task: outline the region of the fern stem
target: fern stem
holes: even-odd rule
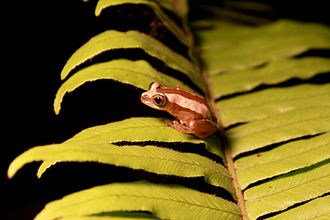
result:
[[[222,145],[224,152],[228,171],[232,178],[232,181],[235,192],[235,194],[237,197],[237,203],[241,211],[242,217],[243,220],[248,220],[248,217],[244,198],[243,193],[239,184],[235,167],[234,166],[233,156],[232,155],[229,147],[229,143],[226,140],[226,138],[224,134],[224,128],[220,117],[217,117],[217,121],[219,126],[219,130],[218,132],[221,139]],[[219,116],[219,110],[215,102],[215,100],[212,93],[209,89],[208,77],[206,77],[206,73],[203,73],[204,77],[203,77],[206,83],[208,91],[208,95],[210,98],[209,103],[210,101],[210,106],[215,116]]]
[[[218,132],[221,139],[223,149],[224,149],[225,158],[228,171],[232,178],[232,181],[235,192],[235,194],[237,197],[237,203],[241,211],[242,219],[244,220],[248,220],[248,217],[244,198],[243,193],[239,184],[235,167],[234,168],[234,163],[232,154],[229,147],[229,143],[228,143],[224,134],[224,130],[225,128],[223,127],[221,119],[219,115],[220,111],[217,106],[213,95],[210,89],[210,85],[208,79],[208,72],[204,70],[203,72],[202,70],[203,79],[206,86],[207,92],[207,96],[210,106],[212,113],[216,116],[219,127]]]
[[[207,100],[212,114],[216,117],[218,126],[218,132],[221,139],[222,144],[221,144],[224,150],[225,158],[228,171],[232,178],[232,181],[235,193],[237,197],[237,203],[241,211],[242,220],[248,220],[248,217],[244,198],[243,193],[239,184],[236,171],[234,164],[233,158],[230,150],[229,145],[224,134],[225,129],[222,123],[220,116],[220,112],[216,104],[214,96],[211,90],[208,71],[206,70],[202,64],[201,58],[196,46],[193,42],[191,45],[191,53],[196,56],[196,60],[193,59],[200,70],[202,77],[203,83],[205,84],[206,92],[205,97]],[[194,56],[191,57],[194,58]]]
[[[225,147],[224,145],[224,150],[227,166],[227,168],[232,178],[232,182],[234,187],[235,193],[237,197],[237,203],[240,208],[243,220],[248,220],[247,210],[246,209],[245,202],[244,198],[243,193],[239,184],[237,177],[236,168],[235,170],[233,158],[229,148],[227,144]]]

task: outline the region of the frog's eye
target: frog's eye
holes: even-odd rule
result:
[[[153,103],[158,106],[164,106],[166,104],[167,100],[167,98],[163,95],[156,95],[153,99]]]

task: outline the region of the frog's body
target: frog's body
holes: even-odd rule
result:
[[[205,99],[200,96],[186,91],[179,88],[172,88],[162,87],[158,82],[154,82],[156,83],[151,84],[149,90],[145,92],[141,95],[141,101],[145,104],[155,109],[166,111],[177,119],[173,121],[167,120],[166,121],[168,124],[176,129],[181,132],[189,134],[193,134],[200,138],[204,138],[215,132],[217,129],[217,124],[214,120],[210,111],[207,103]]]

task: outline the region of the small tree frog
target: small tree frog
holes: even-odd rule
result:
[[[141,94],[141,101],[146,105],[152,108],[168,112],[170,114],[175,117],[175,120],[166,119],[165,122],[172,127],[181,132],[188,134],[192,134],[200,138],[204,138],[210,135],[215,132],[218,128],[216,120],[212,115],[208,105],[205,99],[200,96],[184,90],[178,87],[172,88],[164,87],[157,82],[153,82],[149,87],[149,90]]]

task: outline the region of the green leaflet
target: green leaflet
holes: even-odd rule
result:
[[[152,1],[146,0],[110,0],[112,1],[104,0],[99,0],[97,3],[95,11],[95,16],[99,16],[102,11],[103,10],[107,8],[112,6],[116,6],[124,4],[142,4],[148,6],[153,9],[153,10],[158,17],[167,28],[176,36],[178,40],[189,48],[191,48],[192,42],[193,41],[191,35],[186,33],[169,17],[164,12],[159,6],[158,4]],[[165,5],[168,6],[168,4]],[[169,7],[166,8],[169,9]],[[162,2],[164,1],[159,1]]]
[[[276,178],[268,182],[246,190],[244,194],[246,202],[246,206],[248,213],[250,219],[255,219],[265,214],[283,210],[297,203],[304,202],[330,192],[330,164],[329,161],[302,171],[295,172],[291,174],[285,175],[280,178]]]
[[[120,211],[117,211],[113,212],[107,212],[99,214],[86,216],[75,216],[61,217],[61,220],[126,220],[124,219],[129,220],[156,219],[160,219],[152,215],[147,213],[137,212],[130,212]]]
[[[296,86],[292,86],[287,88],[274,88],[238,96],[230,99],[221,100],[216,103],[221,113],[221,119],[224,125],[227,126],[243,122],[247,122],[269,117],[276,114],[301,108],[304,108],[312,106],[330,106],[330,84],[321,85],[304,84]]]
[[[195,65],[185,58],[179,54],[175,52],[159,41],[147,35],[137,31],[133,31],[121,32],[113,30],[109,30],[100,34],[96,36],[91,39],[80,48],[72,55],[63,68],[61,74],[61,78],[64,79],[68,76],[69,72],[73,70],[77,66],[103,52],[110,50],[116,49],[120,49],[139,48],[143,50],[151,56],[161,60],[167,65],[172,68],[177,70],[185,74],[201,89],[205,89],[202,83],[201,76],[198,69]]]
[[[294,56],[310,49],[330,49],[330,29],[322,25],[310,23],[301,23],[289,20],[281,20],[267,25],[256,27],[241,26],[222,23],[219,22],[214,29],[201,30],[196,33],[202,43],[201,47],[202,51],[202,59],[205,63],[206,67],[210,74],[214,75],[224,71],[241,70],[245,70],[272,61]]]
[[[39,177],[48,168],[50,164],[54,164],[58,162],[97,162],[101,163],[128,167],[134,169],[140,169],[159,174],[180,176],[183,177],[204,177],[205,181],[215,186],[221,187],[233,194],[233,190],[230,177],[227,170],[220,164],[200,155],[191,153],[181,153],[169,149],[152,146],[121,146],[121,147],[111,144],[96,144],[71,141],[57,144],[35,147],[22,154],[12,162],[8,170],[8,175],[10,178],[14,176],[17,170],[21,168],[24,164],[36,161],[44,161],[45,165],[42,166],[38,173]]]
[[[168,10],[172,10],[173,11],[180,17],[184,20],[185,20],[188,14],[189,7],[188,6],[188,1],[186,0],[157,0],[157,1],[160,5]]]
[[[268,220],[282,220],[293,219],[297,219],[297,217],[302,220],[307,220],[311,219],[316,220],[321,220],[321,219],[325,220],[330,219],[330,197],[329,195],[327,196],[321,197],[308,202],[307,203],[295,208],[289,210],[283,213],[281,213],[270,218],[265,218]]]
[[[173,142],[190,143],[201,145],[210,152],[220,157],[224,160],[223,152],[220,146],[221,145],[220,141],[217,137],[212,135],[205,139],[199,139],[192,135],[187,135],[179,132],[166,124],[163,120],[164,119],[143,117],[138,117],[134,118],[131,118],[117,122],[109,123],[109,124],[92,127],[82,131],[67,141],[80,141],[85,143],[100,144],[113,143],[125,141],[132,142],[146,142],[151,141],[173,143]]]
[[[62,100],[65,94],[71,92],[77,88],[85,83],[98,80],[105,79],[109,79],[132,85],[144,89],[148,89],[151,82],[157,81],[163,85],[171,86],[176,87],[174,86],[178,85],[182,88],[190,89],[184,84],[180,81],[176,79],[161,73],[154,69],[150,64],[143,60],[136,61],[132,61],[124,59],[120,59],[96,64],[85,68],[77,72],[61,85],[61,86],[57,92],[54,102],[54,109],[56,114],[58,114],[60,110]]]
[[[191,153],[181,153],[169,149],[152,146],[140,147],[142,146],[125,146],[119,147],[110,143],[125,141],[138,142],[156,141],[160,142],[185,142],[205,145],[206,149],[210,149],[222,156],[221,151],[214,147],[219,146],[219,140],[211,137],[206,139],[198,139],[191,135],[186,135],[179,132],[167,125],[161,120],[154,118],[132,118],[130,119],[94,127],[85,130],[63,143],[37,147],[31,149],[15,159],[8,170],[8,176],[12,177],[24,164],[35,161],[43,161],[38,172],[39,177],[52,165],[58,162],[73,161],[85,162],[91,161],[120,166],[129,167],[135,169],[141,169],[159,174],[174,175],[185,177],[204,177],[207,182],[213,185],[222,187],[233,194],[231,182],[228,172],[222,165],[214,162],[206,157]]]
[[[330,132],[305,140],[298,140],[281,145],[278,147],[266,152],[254,154],[235,160],[235,166],[237,170],[238,179],[241,187],[244,189],[250,184],[262,180],[290,172],[313,165],[326,160],[330,159]]]
[[[45,209],[37,215],[36,220],[56,219],[62,217],[77,217],[106,212],[115,211],[149,211],[154,215],[161,219],[221,219],[236,220],[240,219],[240,215],[238,207],[233,203],[211,195],[187,188],[175,185],[168,185],[154,184],[143,181],[131,183],[117,183],[100,186],[78,192],[67,196],[60,200],[54,201],[46,205]]]
[[[309,135],[316,135],[330,130],[330,107],[309,107],[311,108],[300,109],[282,113],[274,116],[245,124],[227,130],[226,135],[227,133],[231,146],[231,150],[234,157],[242,153],[254,150],[259,149],[265,146]]]
[[[301,99],[306,98],[306,100],[311,99],[317,98],[319,96],[326,95],[330,93],[330,83],[323,84],[302,84],[288,87],[276,88],[270,88],[263,90],[255,92],[251,92],[247,94],[242,94],[238,96],[228,99],[221,100],[218,102],[221,109],[228,109],[233,110],[241,108],[250,108],[254,107],[258,108],[260,106],[266,105],[275,102],[289,101],[293,101],[297,99]],[[328,102],[328,100],[324,100],[322,101]]]
[[[220,98],[221,96],[233,94],[239,92],[243,92],[251,90],[263,84],[271,85],[286,81],[287,80],[293,78],[305,79],[310,78],[320,73],[330,72],[330,59],[326,58],[314,57],[304,57],[306,58],[294,59],[284,59],[272,62],[262,68],[252,69],[227,73],[214,76],[211,77],[211,83],[213,86],[213,91],[215,98]]]

